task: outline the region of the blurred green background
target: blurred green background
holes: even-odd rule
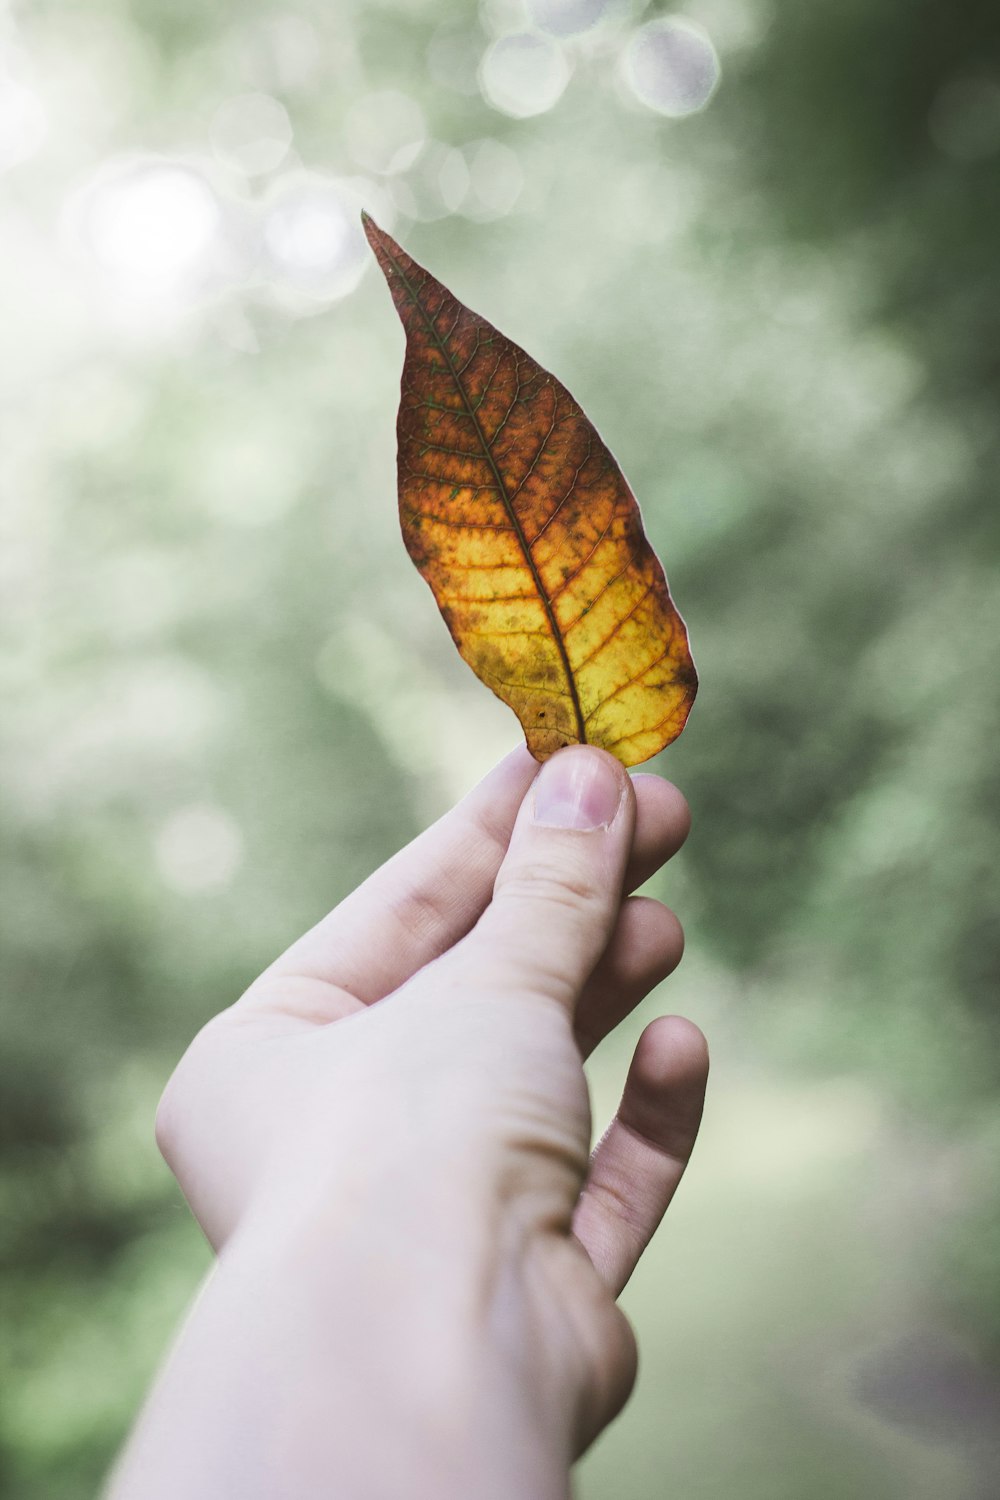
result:
[[[629,475],[691,631],[703,686],[687,732],[659,764],[689,795],[696,825],[687,850],[654,885],[685,920],[690,948],[680,971],[594,1060],[597,1122],[613,1108],[631,1042],[656,1010],[687,1012],[708,1031],[715,1061],[708,1113],[692,1176],[624,1299],[639,1329],[643,1368],[636,1398],[579,1469],[583,1499],[992,1500],[1000,1493],[1000,1130],[998,1025],[997,402],[1000,372],[1000,10],[989,0],[694,0],[675,11],[636,0],[194,0],[12,0],[0,5],[0,478],[2,1097],[3,1386],[0,1494],[13,1500],[72,1500],[93,1494],[208,1256],[151,1141],[157,1093],[192,1033],[295,936],[518,741],[517,724],[462,665],[398,538],[393,428],[402,334],[356,228],[361,202],[466,299],[562,377],[595,420]]]

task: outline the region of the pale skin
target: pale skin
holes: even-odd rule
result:
[[[167,1087],[156,1124],[161,1149],[219,1258],[159,1378],[111,1482],[108,1500],[469,1500],[567,1500],[571,1464],[627,1401],[636,1373],[636,1339],[616,1301],[672,1198],[698,1133],[707,1073],[706,1042],[692,1022],[661,1016],[641,1033],[616,1117],[594,1151],[583,1059],[677,963],[684,943],[676,917],[657,901],[628,895],[681,846],[690,821],[681,793],[656,776],[630,776],[604,751],[573,746],[539,767],[523,749],[508,756],[462,803],[382,868],[280,958],[194,1041]]]

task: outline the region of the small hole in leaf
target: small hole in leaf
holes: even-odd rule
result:
[[[545,716],[545,711],[539,711],[538,713],[538,717],[540,718],[544,718]]]

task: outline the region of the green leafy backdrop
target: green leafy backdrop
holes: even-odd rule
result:
[[[660,765],[689,795],[696,824],[687,850],[655,885],[684,918],[690,944],[682,970],[594,1061],[596,1114],[612,1109],[632,1037],[656,1008],[688,1012],[709,1032],[715,1066],[695,1170],[624,1300],[639,1329],[643,1368],[637,1398],[581,1467],[582,1497],[988,1499],[1000,1487],[1000,1234],[998,1064],[997,458],[1000,315],[1000,16],[986,0],[695,0],[678,12],[632,0],[353,0],[234,4],[186,0],[37,0],[0,6],[0,394],[6,414],[0,452],[0,929],[2,1001],[0,1220],[4,1313],[0,1494],[13,1500],[74,1500],[94,1493],[208,1256],[151,1142],[154,1102],[186,1040],[285,944],[472,782],[517,736],[517,725],[466,672],[401,546],[395,518],[393,421],[402,341],[383,288],[362,262],[355,212],[363,201],[454,289],[559,374],[596,421],[629,475],[689,626],[703,686],[689,729]]]

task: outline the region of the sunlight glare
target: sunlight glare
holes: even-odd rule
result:
[[[195,279],[206,271],[221,227],[221,211],[217,198],[204,177],[186,167],[166,160],[131,164],[103,175],[91,188],[84,214],[87,238],[97,260],[107,270],[131,282],[170,287]]]
[[[314,174],[301,173],[280,184],[270,202],[263,224],[263,243],[277,279],[293,290],[322,301],[334,300],[349,293],[358,284],[366,263],[366,248],[355,205],[337,181]]]
[[[40,98],[30,86],[10,78],[0,80],[0,172],[4,172],[35,155],[45,141],[48,130],[47,118]]]

